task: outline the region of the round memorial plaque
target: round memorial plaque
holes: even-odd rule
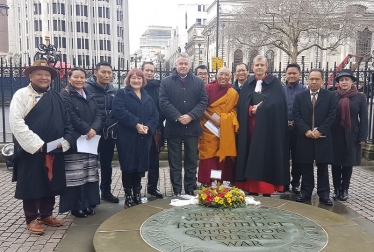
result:
[[[324,229],[313,221],[303,216],[279,209],[266,207],[254,206],[250,206],[234,209],[227,209],[211,208],[199,206],[187,206],[185,207],[175,207],[171,209],[163,211],[151,217],[144,222],[141,228],[141,234],[143,239],[151,246],[160,251],[186,251],[190,252],[221,251],[229,252],[242,251],[274,251],[280,252],[303,251],[320,251],[327,245],[327,235]]]

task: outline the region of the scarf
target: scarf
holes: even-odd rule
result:
[[[340,122],[343,127],[348,130],[351,130],[351,124],[350,105],[350,98],[351,98],[357,95],[358,91],[357,92],[356,86],[352,85],[351,89],[347,91],[343,91],[339,86],[337,90],[338,94],[341,98],[338,104],[338,112],[340,113],[341,117]]]
[[[31,85],[34,90],[35,91],[40,94],[47,92],[50,87],[49,87],[45,89],[43,89],[37,86],[32,83],[31,84]]]

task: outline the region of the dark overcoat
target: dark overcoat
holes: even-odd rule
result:
[[[249,109],[256,84],[256,80],[253,76],[248,79],[242,87],[240,93],[237,109],[239,123],[237,164],[236,171],[236,181],[243,181],[250,179],[267,182],[276,185],[282,185],[289,181],[289,172],[288,135],[287,110],[287,105],[280,81],[274,76],[270,74],[263,80],[262,87],[262,93],[265,97],[264,101],[258,108],[255,117],[249,117]],[[252,137],[250,135],[249,122],[255,118],[255,122]]]
[[[333,165],[346,166],[355,166],[361,164],[362,152],[360,142],[367,140],[368,130],[368,117],[367,104],[366,100],[365,95],[359,93],[350,99],[351,130],[347,130],[342,126],[340,122],[341,118],[339,111],[337,111],[337,115],[332,129],[332,136],[333,148],[334,160]],[[337,101],[339,102],[341,98],[337,92]]]
[[[121,170],[128,172],[145,172],[148,170],[149,162],[149,153],[152,137],[155,132],[158,122],[159,115],[153,99],[149,96],[145,90],[141,89],[141,99],[138,97],[130,86],[126,86],[125,88],[118,90],[113,101],[113,115],[118,119],[118,137],[116,142]],[[147,126],[149,129],[146,135],[138,133],[136,127],[138,123]]]
[[[204,83],[202,79],[193,75],[190,71],[182,83],[175,69],[174,69],[171,76],[161,80],[160,95],[159,99],[161,112],[166,116],[165,133],[165,138],[182,137],[197,137],[202,135],[202,130],[200,124],[200,119],[207,107],[208,101]],[[188,125],[184,125],[177,121],[178,117],[185,114],[187,114],[192,117],[192,121]]]
[[[59,93],[65,103],[73,128],[73,145],[71,149],[67,154],[77,153],[76,141],[81,135],[85,135],[92,129],[93,129],[100,134],[102,121],[100,111],[94,98],[93,94],[85,88],[82,88],[86,95],[86,98],[82,97],[71,85],[69,85]]]
[[[15,198],[24,200],[31,199],[39,199],[45,197],[50,197],[64,193],[66,189],[66,182],[64,156],[62,148],[58,148],[48,153],[54,156],[52,168],[52,179],[49,179],[47,170],[45,165],[46,157],[47,143],[53,141],[62,137],[72,145],[72,129],[68,114],[64,103],[59,94],[53,90],[50,90],[45,93],[34,107],[30,111],[25,118],[25,124],[44,141],[43,152],[38,152],[31,154],[27,152],[15,140],[15,147],[13,177],[13,181],[17,181]]]
[[[110,83],[104,88],[97,83],[96,78],[93,74],[86,82],[85,87],[94,97],[98,105],[98,107],[101,113],[102,124],[102,128],[103,127],[107,126],[104,124],[108,115],[112,109],[112,105],[115,94],[117,90],[112,83]],[[101,135],[102,131],[101,131],[97,134]]]
[[[147,83],[143,90],[147,91],[147,94],[151,96],[154,102],[159,113],[159,120],[158,122],[157,129],[160,130],[161,134],[160,140],[158,142],[158,146],[164,146],[164,140],[165,142],[164,133],[164,124],[165,118],[164,114],[160,111],[159,101],[159,97],[160,81],[155,79],[151,79],[153,80],[147,80]],[[154,146],[156,147],[155,143]]]
[[[312,130],[312,117],[313,111],[310,92],[309,89],[296,95],[294,103],[293,111],[294,125],[297,131],[296,156],[296,161],[300,163],[313,163],[314,161],[317,163],[329,163],[333,162],[332,142],[331,131],[332,126],[335,119],[336,109],[337,105],[336,101],[336,97],[334,93],[325,89],[320,89],[319,91],[317,100],[315,106],[315,125],[324,137],[321,137],[317,139],[311,139],[306,137],[305,134],[308,130]]]

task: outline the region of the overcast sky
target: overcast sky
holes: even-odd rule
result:
[[[176,27],[177,18],[176,15],[178,4],[183,3],[188,3],[194,1],[184,0],[129,0],[129,22],[130,44],[130,54],[134,53],[139,47],[139,41],[142,34],[144,33],[146,26],[153,25],[160,25]]]

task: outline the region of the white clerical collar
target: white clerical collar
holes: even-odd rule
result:
[[[263,80],[258,80],[256,83],[255,92],[260,93],[262,90],[262,84]]]

